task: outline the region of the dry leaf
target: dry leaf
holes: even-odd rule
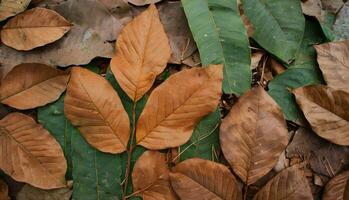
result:
[[[71,72],[71,77],[67,89],[67,93],[64,102],[64,110],[66,117],[70,120],[72,124],[78,128],[87,141],[89,143],[100,151],[111,153],[120,153],[126,150],[130,131],[128,115],[124,109],[119,97],[109,82],[102,77],[86,69],[79,67],[74,67]]]
[[[336,144],[341,145],[349,145],[349,110],[345,108],[349,108],[349,94],[341,90],[334,90],[326,86],[317,85],[315,86],[308,86],[294,90],[293,92],[296,96],[296,100],[303,112],[306,118],[310,124],[313,130],[320,136]]]
[[[0,3],[0,21],[2,21],[21,12],[23,12],[27,7],[31,1],[32,0],[1,0]]]
[[[285,169],[282,171],[272,179],[255,195],[254,200],[286,200],[284,199],[291,200],[311,200],[313,199],[310,187],[305,176],[304,177],[304,173],[300,170],[298,165],[296,165]]]
[[[230,172],[226,166],[210,161],[197,158],[193,158],[184,161],[175,166],[173,170],[170,174],[171,183],[174,190],[178,194],[181,199],[196,200],[207,199],[238,200],[242,200],[241,190],[234,176]]]
[[[336,176],[329,181],[325,187],[322,198],[322,200],[345,200],[348,199],[343,196],[346,195],[349,191],[349,171],[346,171]]]
[[[56,101],[59,97],[65,90],[69,79],[69,74],[49,66],[41,64],[33,63],[27,63],[25,64],[21,64],[15,67],[3,80],[0,88],[1,102],[2,103],[18,109],[29,109],[45,105],[52,102]]]
[[[321,70],[327,83],[331,88],[339,90],[343,90],[349,93],[349,58],[348,60],[349,54],[349,40],[344,41],[327,43],[318,45],[315,46],[318,57],[317,59]]]
[[[21,190],[17,193],[16,198],[16,200],[70,200],[70,199],[72,195],[72,190],[68,188],[63,188],[47,190],[40,189],[29,185],[24,185]]]
[[[312,16],[319,18],[321,17],[322,13],[322,4],[320,0],[304,0],[306,1],[301,1],[302,10],[305,15]]]
[[[251,59],[251,70],[256,69],[258,66],[262,58],[265,54],[263,51],[258,51],[254,53],[253,52]]]
[[[0,133],[0,143],[2,148],[0,150],[0,168],[7,174],[17,181],[24,182],[43,189],[50,189],[64,187],[65,185],[65,175],[67,167],[63,152],[58,142],[50,135],[48,131],[38,124],[31,118],[21,113],[11,113],[1,120],[0,121],[1,132]]]
[[[142,155],[137,161],[134,166],[132,174],[133,190],[140,196],[145,200],[162,199],[171,200],[175,200],[176,197],[171,187],[169,177],[169,171],[166,159],[166,154],[163,154],[157,151],[145,151]]]
[[[141,145],[149,149],[163,149],[172,147],[176,147],[183,144],[188,141],[197,123],[200,119],[216,109],[222,92],[222,80],[223,78],[222,65],[212,65],[206,68],[194,68],[180,71],[169,78],[152,92],[138,121],[136,137],[137,137],[137,144]]]
[[[221,147],[224,155],[227,160],[236,174],[240,177],[242,181],[249,185],[255,182],[270,171],[278,161],[280,155],[285,148],[288,142],[288,133],[284,117],[280,109],[274,100],[266,93],[262,87],[257,87],[244,94],[233,107],[228,115],[222,121],[220,132],[220,137]]]
[[[2,28],[1,35],[2,42],[7,45],[18,50],[30,50],[53,42],[57,40],[70,30],[71,24],[64,18],[54,11],[42,8],[33,8],[23,13],[18,15],[12,19],[8,21],[6,25]]]
[[[8,187],[6,183],[0,179],[0,200],[10,200],[9,196],[8,195]]]
[[[161,1],[163,0],[125,0],[128,2],[137,6],[143,6],[149,4],[153,4]]]
[[[160,21],[158,11],[154,5],[150,5],[148,9],[139,15],[124,28],[118,38],[116,46],[116,54],[111,61],[111,69],[121,87],[132,100],[137,101],[150,89],[154,82],[157,75],[161,73],[165,68],[170,57],[171,51],[167,37],[163,27]]]

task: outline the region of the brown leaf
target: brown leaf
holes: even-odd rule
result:
[[[322,4],[320,0],[304,0],[306,1],[301,1],[302,10],[305,15],[312,16],[319,18],[321,17],[323,11],[322,10]]]
[[[126,150],[128,140],[130,132],[129,121],[128,115],[124,109],[119,97],[109,82],[102,77],[86,69],[79,67],[74,67],[71,72],[71,77],[67,89],[67,93],[64,102],[64,110],[66,117],[70,120],[72,124],[78,128],[87,141],[89,143],[100,151],[111,153],[120,153]]]
[[[0,179],[0,200],[10,200],[9,196],[8,195],[8,187],[6,183]]]
[[[128,2],[137,6],[143,6],[149,4],[153,4],[161,1],[163,0],[125,0]]]
[[[21,113],[11,113],[1,120],[0,121],[0,126],[1,130],[0,135],[0,160],[0,167],[3,171],[14,179],[21,182],[25,182],[39,188],[46,189],[60,188],[65,186],[65,175],[67,166],[62,149],[56,140],[50,135],[48,131],[38,124],[31,118]]]
[[[296,96],[296,100],[303,112],[306,118],[310,124],[312,128],[319,136],[324,138],[336,144],[341,145],[349,145],[349,111],[345,108],[349,108],[349,94],[341,90],[334,90],[326,86],[318,85],[313,86],[308,86],[294,90],[293,92]]]
[[[22,189],[17,193],[16,198],[16,200],[70,200],[70,199],[72,195],[72,190],[66,187],[57,189],[45,190],[37,188],[34,187],[29,185],[26,185],[22,187]]]
[[[142,155],[137,161],[133,169],[132,176],[133,188],[135,192],[145,200],[160,199],[173,200],[177,199],[175,195],[170,184],[169,175],[169,171],[166,159],[166,154],[159,153],[158,151],[145,151]]]
[[[274,100],[266,93],[262,87],[257,87],[243,95],[233,107],[228,115],[222,121],[220,132],[220,140],[223,153],[225,157],[232,167],[235,173],[240,177],[242,181],[249,185],[255,182],[260,178],[268,173],[274,166],[277,162],[280,155],[285,148],[288,142],[288,133],[284,117],[280,109]]]
[[[137,101],[150,89],[154,82],[157,75],[161,73],[165,68],[168,61],[171,55],[171,51],[167,37],[159,18],[159,14],[155,6],[152,3],[146,11],[139,15],[124,28],[118,38],[116,46],[117,51],[115,56],[111,59],[111,69],[121,87],[133,101]]]
[[[222,65],[212,65],[206,68],[195,68],[184,70],[173,75],[169,78],[152,92],[138,121],[136,137],[137,137],[137,144],[141,145],[149,149],[163,149],[172,147],[176,147],[183,144],[188,141],[197,123],[200,119],[216,109],[222,92],[222,81],[223,77],[222,70]]]
[[[310,187],[304,174],[298,167],[300,167],[297,165],[285,169],[282,171],[272,179],[255,195],[254,200],[286,200],[284,199],[291,200],[311,200],[313,199]]]
[[[195,200],[208,199],[236,200],[242,199],[241,190],[234,176],[230,172],[226,166],[210,161],[197,158],[193,158],[184,161],[175,166],[172,173],[170,173],[170,178],[172,186],[175,191],[181,199]]]
[[[251,59],[251,70],[254,69],[256,69],[258,66],[262,58],[265,54],[263,51],[258,51],[254,53],[253,52]]]
[[[31,1],[32,0],[20,0],[22,1],[16,0],[1,0],[0,3],[0,21],[2,21],[21,12],[23,12],[27,7]]]
[[[27,63],[25,64],[21,64],[15,67],[3,80],[0,88],[1,102],[2,103],[18,109],[29,109],[45,105],[49,103],[57,100],[61,94],[65,91],[69,78],[69,74],[49,66],[43,64],[31,63]]]
[[[18,15],[7,22],[7,23],[3,28],[1,32],[1,38],[3,43],[9,46],[18,50],[30,50],[53,42],[57,40],[70,30],[71,24],[64,18],[54,11],[48,9],[42,8],[33,8],[23,13]]]
[[[343,90],[349,93],[349,58],[348,60],[349,54],[349,40],[344,41],[327,43],[326,44],[316,45],[315,48],[317,52],[318,58],[317,58],[320,68],[329,87],[338,90]]]
[[[349,189],[348,187],[349,183],[349,171],[346,171],[336,176],[329,181],[325,187],[322,198],[322,200],[346,200],[344,197],[345,193],[348,193],[349,191],[345,191]]]

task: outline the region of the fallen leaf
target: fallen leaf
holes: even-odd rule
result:
[[[24,185],[20,191],[18,192],[16,196],[16,200],[70,200],[73,191],[70,189],[65,187],[65,188],[54,189],[48,190],[39,189],[29,185]]]
[[[71,77],[67,88],[67,92],[64,101],[64,112],[66,117],[70,120],[73,125],[77,127],[89,144],[101,151],[111,153],[120,153],[126,150],[130,132],[129,119],[119,97],[109,82],[102,77],[86,69],[79,67],[74,67],[71,72]]]
[[[2,148],[0,152],[0,168],[7,174],[17,181],[24,182],[43,189],[50,189],[64,187],[65,185],[65,175],[67,166],[62,149],[56,140],[50,135],[48,131],[38,124],[31,118],[21,113],[11,113],[1,120],[0,121],[1,132],[0,133],[0,143]]]
[[[150,89],[154,82],[157,75],[161,73],[165,68],[170,57],[171,51],[167,37],[160,20],[158,12],[154,5],[150,5],[148,9],[138,16],[125,27],[118,38],[116,46],[116,54],[111,61],[111,69],[121,87],[133,101],[137,101]]]
[[[346,196],[345,198],[346,193],[349,193],[349,171],[346,171],[336,176],[329,181],[326,185],[323,193],[322,200],[346,200],[349,196]]]
[[[125,0],[128,2],[137,6],[143,6],[149,4],[153,4],[161,1],[163,0]]]
[[[336,19],[332,27],[334,36],[336,41],[344,40],[348,40],[349,38],[349,2],[347,1],[340,10],[338,14],[336,15]]]
[[[220,132],[220,141],[222,150],[225,157],[231,166],[233,170],[241,179],[245,184],[249,185],[255,182],[270,171],[278,161],[280,155],[285,149],[288,142],[288,133],[286,123],[283,115],[280,109],[274,100],[266,93],[262,87],[257,87],[244,94],[233,107],[228,115],[222,121]]]
[[[349,145],[349,114],[348,109],[343,109],[349,107],[349,94],[341,90],[334,90],[326,86],[320,85],[316,85],[312,86],[308,86],[296,89],[292,92],[296,97],[296,101],[302,110],[306,118],[310,124],[312,128],[319,136],[324,138],[336,144],[341,145]]]
[[[3,27],[1,31],[1,39],[4,44],[18,50],[30,50],[53,42],[59,39],[66,33],[70,30],[71,24],[64,18],[54,11],[48,9],[40,8],[33,8],[9,20]]]
[[[27,7],[31,1],[32,0],[20,0],[22,1],[16,0],[1,0],[0,3],[0,21],[2,21],[21,12],[23,12]]]
[[[334,13],[337,13],[339,10],[343,5],[345,1],[341,0],[321,0],[322,5],[324,9]]]
[[[132,174],[133,189],[137,196],[141,196],[145,200],[160,199],[173,200],[177,199],[171,187],[169,177],[169,171],[166,159],[166,154],[163,154],[157,151],[145,151],[139,158],[135,164]]]
[[[212,65],[206,68],[194,68],[180,71],[169,78],[152,92],[146,104],[145,108],[138,121],[136,134],[137,144],[141,145],[149,149],[163,149],[172,147],[176,147],[183,144],[189,140],[196,125],[200,119],[216,109],[222,93],[222,65]]]
[[[52,102],[56,101],[59,97],[65,90],[69,79],[69,73],[64,72],[49,66],[43,64],[31,63],[24,63],[26,64],[21,64],[13,68],[11,72],[7,74],[7,75],[3,80],[0,88],[1,102],[2,103],[18,109],[29,109],[34,108],[45,105]]]
[[[327,43],[319,45],[314,45],[317,52],[317,59],[325,80],[329,87],[338,90],[343,90],[349,93],[349,59],[347,59],[349,55],[349,40],[344,41]]]
[[[181,199],[211,199],[234,200],[241,200],[242,198],[241,190],[234,176],[227,167],[221,164],[210,161],[197,158],[193,158],[184,161],[175,166],[170,174],[170,178],[172,186],[175,191]]]
[[[0,199],[3,200],[10,200],[9,196],[8,195],[8,187],[6,183],[0,179]]]
[[[306,1],[301,1],[302,10],[304,14],[309,16],[313,16],[317,18],[320,18],[323,12],[322,4],[320,0],[304,0]]]
[[[285,169],[278,174],[272,179],[255,195],[254,200],[282,200],[286,199],[289,200],[313,200],[312,194],[307,180],[302,171],[300,170],[298,165],[296,165]]]
[[[256,51],[258,52],[253,53],[251,57],[251,70],[256,69],[258,66],[262,58],[265,54],[265,53],[261,51]]]

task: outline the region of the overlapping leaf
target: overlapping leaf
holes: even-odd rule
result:
[[[1,120],[0,121],[0,125],[1,129],[0,138],[1,147],[0,152],[0,168],[14,179],[18,181],[25,182],[37,187],[45,189],[59,188],[65,186],[65,176],[67,165],[61,148],[54,138],[50,135],[48,131],[38,124],[31,118],[23,114],[17,113],[11,113]]]
[[[138,6],[144,6],[144,5],[156,3],[161,1],[163,0],[127,0],[127,2],[131,3]]]
[[[201,118],[214,111],[219,102],[220,97],[222,93],[221,86],[223,77],[221,65],[212,65],[206,68],[194,68],[182,71],[173,75],[153,91],[146,104],[145,108],[138,121],[137,128],[137,144],[141,145],[149,149],[163,149],[171,147],[175,147],[183,144],[189,140],[195,126]]]
[[[171,183],[173,188],[178,195],[182,199],[212,199],[235,200],[242,200],[241,190],[234,176],[230,172],[226,166],[210,161],[197,158],[193,158],[184,161],[175,166],[170,174]]]
[[[333,178],[326,184],[323,194],[322,199],[325,200],[345,200],[349,198],[349,171],[346,171],[338,175]]]
[[[16,0],[1,0],[0,3],[0,21],[2,21],[21,12],[23,12],[27,7],[31,1],[32,0],[20,0],[22,1]]]
[[[288,142],[288,133],[285,121],[282,112],[273,99],[266,93],[262,87],[258,87],[253,89],[241,97],[231,110],[227,117],[222,121],[220,133],[220,140],[223,153],[235,172],[245,184],[250,185],[269,172],[274,166],[278,160],[279,156],[286,146]]]

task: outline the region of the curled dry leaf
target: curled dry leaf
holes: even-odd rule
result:
[[[234,200],[242,200],[241,190],[233,174],[229,170],[226,166],[210,161],[197,158],[193,158],[184,161],[175,166],[170,174],[170,178],[172,186],[175,191],[181,199],[189,199],[193,200],[200,199],[211,199]]]
[[[65,91],[69,77],[69,73],[64,72],[49,66],[43,64],[31,63],[27,63],[25,64],[21,64],[12,69],[3,80],[0,88],[1,102],[2,103],[18,109],[29,109],[45,105],[58,99],[61,94]]]
[[[21,12],[23,12],[27,7],[31,1],[32,0],[1,0],[0,3],[0,21],[2,21]]]
[[[312,194],[307,180],[305,176],[304,177],[304,172],[300,170],[298,165],[296,165],[285,169],[278,174],[272,179],[255,195],[254,200],[286,200],[284,199],[291,200],[313,200]]]
[[[220,136],[221,147],[225,157],[232,167],[233,171],[238,175],[245,184],[249,185],[255,182],[270,171],[278,161],[280,155],[284,150],[288,142],[288,133],[284,117],[280,109],[274,100],[266,93],[262,87],[257,87],[244,94],[233,107],[227,117],[224,118],[221,125]]]
[[[141,145],[149,149],[163,149],[172,147],[176,147],[183,144],[189,140],[195,126],[200,119],[216,109],[222,93],[222,80],[223,78],[222,65],[211,65],[206,68],[195,68],[184,70],[173,75],[153,91],[146,104],[145,108],[138,121],[136,134],[137,144]]]
[[[115,56],[111,59],[111,69],[121,87],[132,100],[137,101],[148,91],[153,84],[157,75],[161,73],[165,68],[168,61],[170,59],[171,53],[169,42],[163,27],[160,21],[159,14],[155,6],[152,3],[149,8],[138,16],[125,27],[118,38],[116,46],[117,51]]]
[[[161,1],[163,0],[128,0],[126,1],[137,6],[143,6],[149,4],[153,4]]]
[[[8,195],[8,187],[6,183],[0,179],[0,199],[3,200],[10,200],[9,196]]]
[[[306,118],[310,124],[312,128],[319,136],[324,138],[336,144],[341,145],[349,145],[349,112],[347,108],[349,108],[349,94],[341,90],[334,90],[326,86],[318,85],[308,86],[296,89],[292,92],[296,97],[296,101],[302,110]]]
[[[17,193],[16,198],[16,200],[70,200],[70,199],[72,195],[72,190],[66,187],[57,189],[45,190],[41,189],[28,185],[24,185],[21,190]]]
[[[111,153],[120,153],[126,150],[130,129],[128,116],[122,105],[121,100],[108,81],[107,81],[102,77],[86,69],[79,67],[74,67],[71,72],[71,77],[67,89],[67,93],[64,102],[64,111],[66,116],[71,122],[75,126],[79,129],[81,133],[87,141],[89,143],[100,151]]]
[[[24,182],[39,188],[46,189],[60,188],[65,186],[65,175],[67,166],[62,149],[56,140],[50,135],[48,131],[38,124],[31,118],[21,113],[11,113],[1,120],[0,121],[0,126],[1,130],[0,135],[0,162],[0,168],[7,174],[17,181]]]
[[[71,24],[64,18],[54,11],[48,9],[42,8],[33,8],[9,20],[6,25],[2,28],[1,35],[1,39],[4,44],[18,50],[30,50],[53,42],[57,40],[70,30]]]
[[[142,155],[137,161],[134,166],[132,174],[133,190],[140,196],[145,200],[160,199],[173,200],[177,199],[171,187],[169,177],[169,171],[166,158],[166,154],[163,154],[157,151],[145,151]]]
[[[343,91],[349,92],[349,58],[348,60],[349,54],[349,40],[344,41],[327,43],[315,46],[317,53],[317,59],[325,80],[330,87],[334,89],[341,90],[345,90]]]
[[[349,175],[349,171],[346,171],[336,176],[329,181],[325,187],[322,198],[322,200],[345,200],[349,198]],[[344,196],[347,195],[348,195],[348,196]]]

